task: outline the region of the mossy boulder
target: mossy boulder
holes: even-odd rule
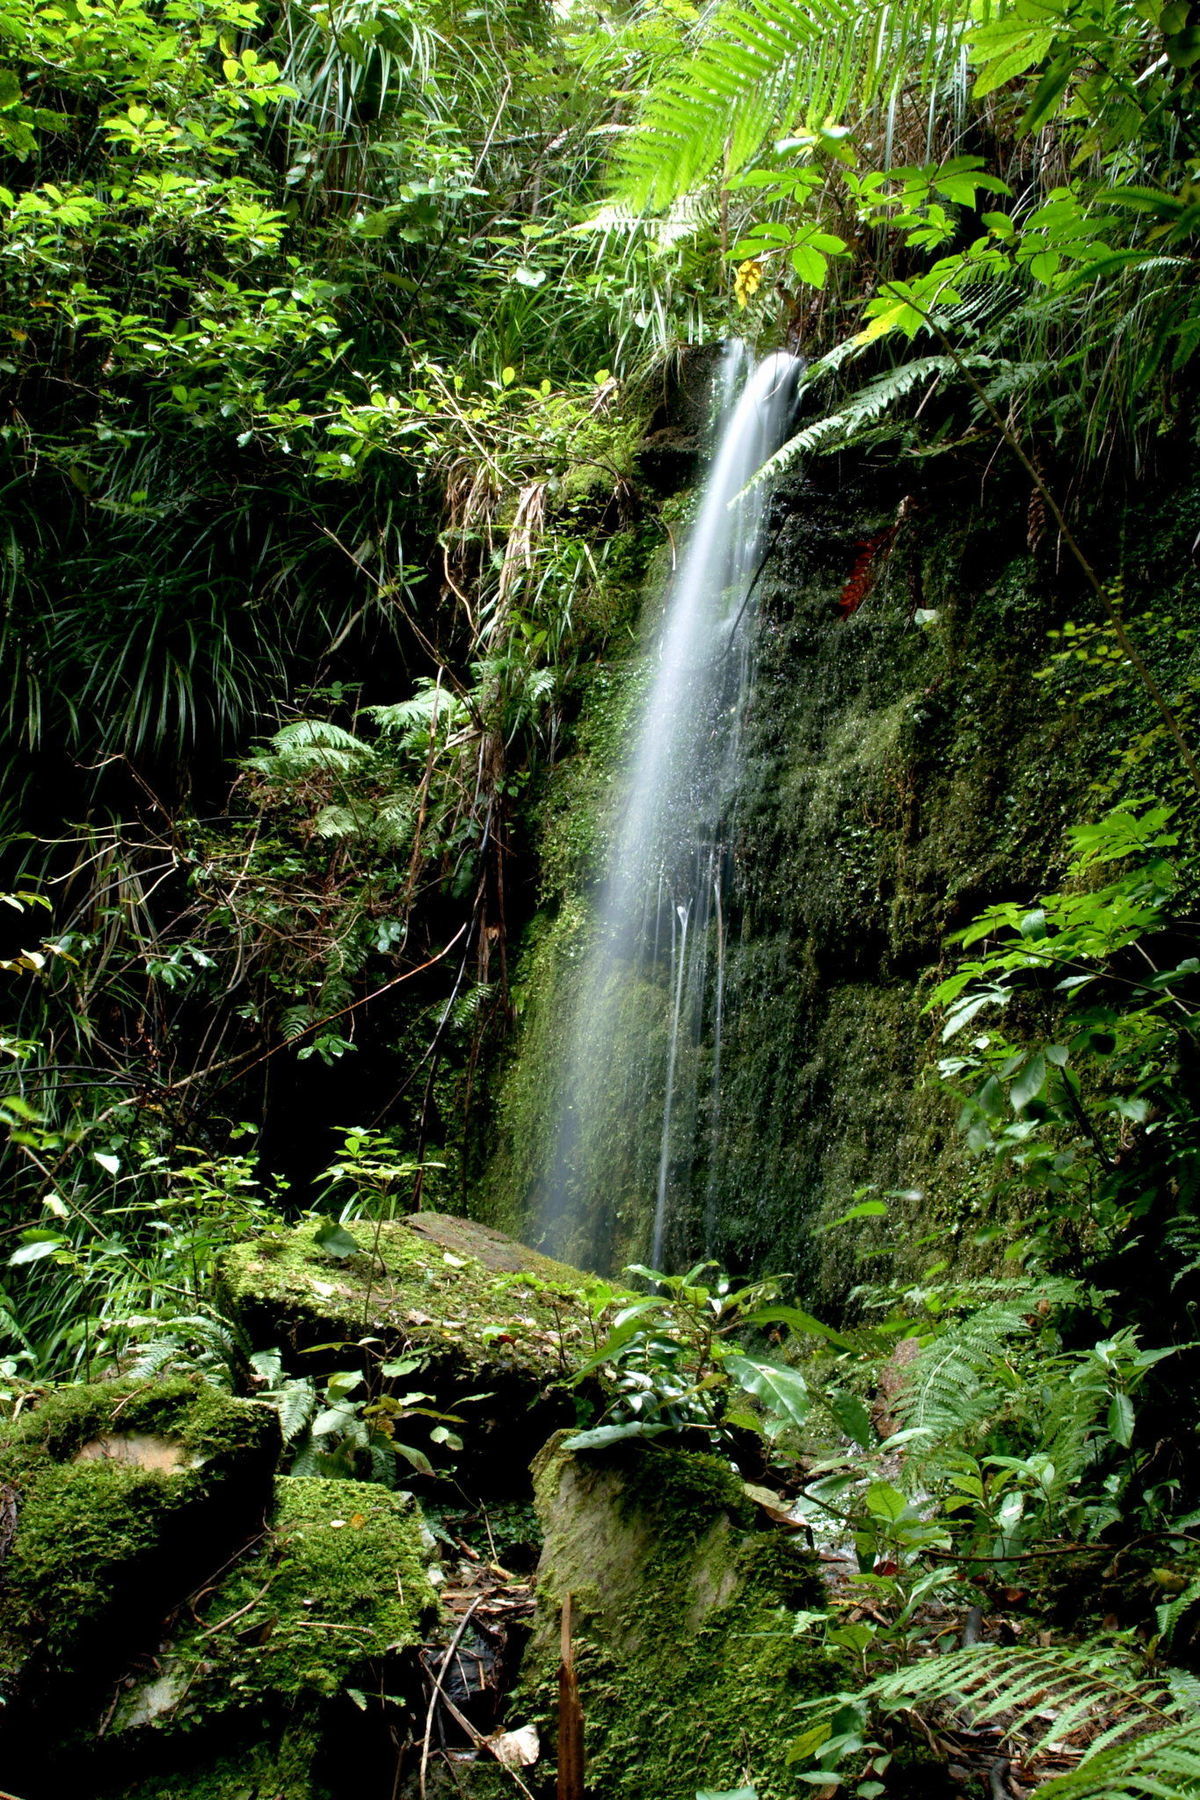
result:
[[[127,1765],[91,1791],[97,1800],[333,1800],[333,1790],[324,1779],[321,1734],[306,1724],[292,1722],[281,1729],[264,1731],[253,1741],[239,1741],[232,1747],[198,1746],[187,1767],[180,1765],[178,1744],[139,1749],[136,1776]]]
[[[411,1495],[367,1483],[311,1477],[283,1477],[277,1482],[275,1504],[265,1530],[205,1598],[199,1618],[160,1656],[153,1678],[129,1689],[113,1722],[116,1732],[179,1730],[233,1714],[278,1712],[299,1700],[312,1703],[342,1695],[357,1673],[371,1670],[375,1686],[389,1661],[414,1649],[437,1609],[428,1569],[434,1542]]]
[[[793,1635],[793,1612],[824,1605],[825,1594],[814,1557],[785,1532],[761,1528],[739,1477],[716,1457],[643,1445],[569,1454],[553,1439],[534,1464],[536,1501],[546,1536],[537,1578],[538,1612],[525,1677],[551,1743],[563,1609],[570,1595],[573,1651],[583,1713],[587,1791],[608,1800],[693,1800],[698,1789],[734,1789],[752,1781],[761,1800],[787,1800],[811,1791],[786,1766],[787,1745],[800,1728],[796,1703],[837,1683],[823,1653]]]
[[[423,1365],[418,1380],[448,1410],[471,1394],[465,1453],[474,1472],[484,1471],[491,1490],[523,1486],[530,1457],[551,1431],[574,1418],[574,1404],[563,1384],[592,1345],[587,1300],[594,1278],[541,1255],[498,1231],[447,1215],[423,1214],[379,1225],[361,1221],[346,1228],[353,1247],[337,1242],[332,1255],[319,1220],[261,1236],[226,1253],[220,1276],[225,1305],[254,1343],[278,1348],[301,1373],[317,1372],[307,1352],[318,1345],[351,1361],[364,1338],[378,1355],[418,1355]]]
[[[275,1412],[260,1403],[233,1399],[191,1378],[72,1386],[53,1391],[0,1427],[0,1491],[13,1535],[0,1564],[0,1744],[17,1743],[53,1720],[55,1736],[64,1715],[83,1731],[128,1657],[154,1639],[163,1619],[261,1523],[280,1446]]]

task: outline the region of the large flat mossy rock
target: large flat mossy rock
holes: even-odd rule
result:
[[[302,1374],[318,1371],[310,1351],[321,1345],[328,1361],[341,1348],[351,1356],[361,1340],[370,1339],[378,1355],[417,1355],[423,1364],[419,1380],[449,1410],[466,1394],[474,1395],[465,1454],[496,1488],[523,1482],[529,1458],[552,1431],[574,1418],[574,1405],[562,1385],[593,1346],[587,1297],[597,1285],[593,1276],[548,1258],[493,1229],[447,1215],[422,1214],[379,1225],[361,1221],[345,1227],[354,1248],[337,1241],[332,1255],[319,1220],[260,1236],[225,1253],[219,1278],[225,1306],[257,1347],[279,1347],[289,1364]]]
[[[86,1729],[88,1710],[128,1657],[153,1638],[166,1615],[262,1523],[279,1448],[279,1426],[274,1410],[260,1403],[230,1398],[197,1380],[181,1378],[71,1386],[51,1391],[12,1421],[0,1422],[0,1490],[15,1528],[0,1565],[0,1745],[33,1730],[37,1719],[60,1719],[67,1695],[76,1726]]]
[[[535,1462],[535,1494],[546,1537],[537,1576],[537,1616],[525,1674],[546,1742],[552,1743],[562,1615],[570,1596],[573,1652],[583,1712],[587,1792],[611,1800],[693,1800],[698,1791],[754,1786],[760,1800],[796,1800],[812,1791],[786,1764],[787,1746],[800,1728],[796,1703],[838,1684],[821,1654],[793,1635],[795,1611],[823,1606],[826,1597],[814,1557],[785,1532],[761,1528],[739,1477],[716,1457],[638,1444],[570,1455],[553,1439]]]

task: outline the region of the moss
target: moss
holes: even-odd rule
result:
[[[224,1255],[220,1280],[227,1305],[256,1342],[280,1338],[293,1347],[340,1335],[353,1345],[367,1330],[391,1335],[430,1355],[448,1354],[467,1374],[519,1367],[534,1379],[551,1379],[562,1370],[564,1349],[582,1330],[589,1277],[507,1240],[519,1266],[488,1267],[482,1257],[500,1235],[476,1233],[476,1255],[469,1223],[420,1214],[415,1222],[358,1223],[349,1228],[362,1249],[344,1261],[334,1260],[317,1243],[318,1222],[312,1221],[238,1245]],[[446,1248],[440,1228],[453,1228],[455,1248]]]
[[[428,1577],[428,1538],[413,1498],[366,1483],[290,1476],[277,1483],[275,1508],[264,1540],[206,1597],[202,1621],[174,1644],[154,1681],[128,1696],[117,1721],[117,1729],[177,1730],[210,1720],[214,1716],[341,1694],[356,1670],[383,1663],[416,1645],[437,1602]]]
[[[171,1759],[131,1780],[128,1768],[97,1791],[97,1800],[267,1800],[329,1800],[330,1790],[314,1771],[320,1757],[320,1737],[309,1727],[300,1726],[241,1743],[230,1752],[226,1734],[220,1744],[198,1739],[186,1764]]]
[[[812,1555],[780,1532],[755,1530],[739,1479],[717,1459],[639,1446],[575,1457],[549,1445],[536,1467],[536,1489],[547,1538],[538,1580],[538,1618],[529,1659],[529,1694],[549,1729],[554,1704],[560,1608],[571,1594],[574,1650],[582,1701],[589,1789],[609,1800],[693,1800],[698,1788],[733,1788],[752,1778],[763,1800],[778,1800],[809,1791],[786,1767],[786,1752],[798,1703],[837,1680],[822,1652],[792,1634],[792,1611],[823,1603],[824,1591]]]
[[[278,1449],[278,1421],[271,1408],[227,1397],[190,1378],[148,1383],[124,1382],[56,1389],[13,1422],[0,1426],[0,1479],[16,1496],[18,1531],[4,1564],[0,1593],[0,1684],[11,1699],[25,1674],[43,1686],[64,1678],[86,1678],[101,1654],[107,1666],[186,1593],[190,1581],[224,1556],[261,1506]]]
[[[1022,495],[993,482],[982,504],[952,484],[920,495],[868,600],[848,619],[836,607],[863,540],[894,524],[906,474],[846,464],[807,470],[803,488],[779,496],[776,548],[761,580],[757,682],[745,725],[726,917],[725,1001],[719,1132],[710,1108],[712,991],[701,1041],[681,1049],[676,1095],[690,1095],[672,1173],[670,1262],[681,1268],[706,1251],[734,1267],[792,1267],[814,1301],[844,1295],[852,1247],[843,1234],[814,1235],[866,1183],[910,1196],[892,1201],[908,1273],[919,1260],[922,1236],[954,1226],[966,1266],[990,1253],[969,1243],[990,1210],[954,1130],[954,1109],[921,1075],[937,1055],[936,1026],[920,1010],[947,955],[948,937],[989,901],[1032,891],[1054,874],[1065,827],[1091,805],[1096,756],[1118,750],[1141,703],[1123,692],[1089,713],[1062,706],[1035,674],[1046,658],[1046,631],[1079,610],[1080,601],[1048,561],[1026,551]],[[538,1215],[554,1132],[555,1083],[605,835],[598,826],[639,682],[637,661],[590,688],[580,733],[555,771],[560,799],[545,806],[546,907],[530,937],[523,972],[520,1043],[500,1085],[495,1154],[471,1204],[516,1228]],[[603,1269],[646,1254],[653,1203],[662,1083],[655,1060],[670,1006],[666,983],[643,982],[629,1041],[640,1045],[633,1103],[614,1081],[595,1216],[582,1219],[571,1253]],[[1153,549],[1165,524],[1146,519],[1134,536]]]

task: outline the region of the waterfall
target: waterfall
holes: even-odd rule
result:
[[[671,1249],[675,1198],[702,1167],[706,1185],[720,1119],[720,1037],[724,1022],[728,814],[738,775],[741,723],[752,674],[755,585],[765,498],[762,486],[742,491],[785,432],[799,364],[784,352],[753,365],[742,345],[732,345],[721,363],[716,446],[687,545],[672,581],[637,718],[605,874],[577,981],[558,1098],[558,1128],[540,1209],[541,1241],[555,1252],[603,1268],[625,1209],[654,1197],[651,1261],[658,1268]],[[716,995],[709,992],[710,948],[716,965]]]

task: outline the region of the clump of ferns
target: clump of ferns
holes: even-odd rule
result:
[[[124,1337],[124,1345],[117,1359],[122,1375],[146,1380],[173,1375],[197,1375],[210,1385],[229,1391],[239,1391],[245,1384],[251,1365],[251,1343],[233,1321],[210,1312],[139,1314],[111,1322],[110,1329]]]
[[[927,1295],[942,1312],[929,1317],[916,1357],[904,1368],[891,1406],[901,1430],[906,1485],[938,1501],[960,1542],[960,1554],[1002,1559],[1022,1553],[1033,1542],[1056,1536],[1082,1536],[1089,1544],[1123,1523],[1140,1476],[1142,1457],[1134,1446],[1137,1390],[1169,1349],[1143,1349],[1131,1328],[1079,1348],[1065,1347],[1063,1329],[1068,1320],[1076,1330],[1103,1305],[1103,1296],[1064,1278],[1043,1278],[1010,1283],[977,1282],[948,1296]]]

